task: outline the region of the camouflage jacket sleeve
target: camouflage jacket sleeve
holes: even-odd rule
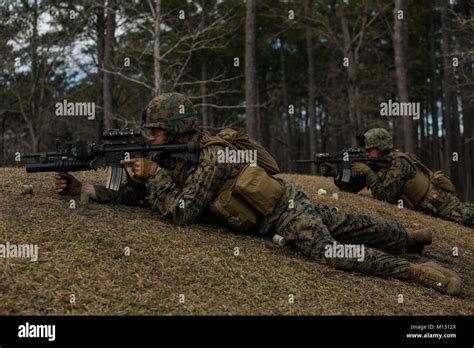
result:
[[[369,171],[366,176],[366,182],[372,193],[375,198],[381,200],[391,203],[395,203],[397,199],[399,199],[402,189],[408,179],[410,179],[414,177],[416,173],[414,168],[403,158],[394,158],[392,161],[384,176],[380,177],[372,170]]]
[[[200,162],[195,171],[188,175],[181,189],[176,185],[166,170],[162,168],[146,182],[146,187],[149,194],[147,198],[153,210],[157,210],[164,216],[169,216],[176,224],[186,224],[193,223],[197,217],[208,205],[215,197],[228,177],[232,170],[232,164],[217,162],[217,151],[220,147],[215,145],[206,147],[201,151],[200,158]]]
[[[145,204],[145,198],[147,194],[146,188],[145,184],[131,179],[127,179],[120,187],[119,191],[108,190],[105,186],[101,185],[94,185],[96,193],[96,198],[93,200],[99,203],[110,203],[127,205],[132,206]]]

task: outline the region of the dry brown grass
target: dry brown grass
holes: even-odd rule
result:
[[[26,259],[0,259],[0,314],[103,314],[214,315],[275,314],[298,315],[370,315],[473,315],[473,233],[472,229],[373,200],[365,194],[356,195],[339,192],[339,200],[316,194],[321,187],[331,192],[338,192],[330,179],[297,175],[282,175],[303,187],[315,201],[349,211],[371,211],[400,222],[410,229],[417,223],[434,229],[434,244],[421,256],[406,256],[419,262],[431,258],[461,273],[465,284],[461,298],[450,297],[412,283],[336,271],[308,260],[288,248],[278,248],[266,238],[235,234],[215,225],[196,225],[179,228],[161,219],[150,210],[143,208],[91,204],[82,206],[77,198],[77,209],[69,209],[69,198],[55,195],[50,174],[25,174],[24,169],[0,168],[1,182],[1,198],[0,242],[39,244],[39,262],[31,262]],[[104,179],[104,173],[77,173],[77,178],[97,181]],[[20,195],[22,184],[33,184],[34,195]],[[461,255],[453,258],[451,250],[456,245]],[[397,303],[398,294],[404,294],[404,304]],[[69,304],[70,294],[75,294],[76,304]],[[130,247],[131,256],[124,256],[124,247]],[[185,294],[185,304],[179,302],[179,294]],[[234,247],[240,248],[240,256],[234,256]],[[289,294],[295,295],[294,304],[288,301]]]

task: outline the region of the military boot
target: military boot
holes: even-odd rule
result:
[[[413,253],[421,254],[423,251],[425,245],[430,245],[432,242],[432,229],[428,228],[418,230],[414,231],[407,231],[407,235],[406,248],[408,252]]]
[[[410,270],[411,278],[420,283],[428,287],[434,288],[436,290],[449,295],[456,296],[461,293],[462,282],[460,277],[454,272],[437,264],[432,261],[421,264],[411,264]]]

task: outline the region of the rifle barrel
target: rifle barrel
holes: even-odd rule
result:
[[[61,153],[57,152],[38,152],[40,153],[36,153],[24,154],[23,153],[22,158],[27,158],[44,157],[56,157],[61,156]]]
[[[141,145],[131,144],[129,145],[125,144],[117,146],[115,145],[106,144],[103,148],[101,148],[100,152],[106,152],[129,151],[152,151],[175,152],[188,152],[189,148],[188,144],[174,144],[152,145],[147,144]]]
[[[338,163],[342,162],[342,159],[333,158],[329,158],[323,159],[325,158],[319,158],[321,159],[305,160],[294,160],[293,163],[312,163],[319,164],[327,162],[328,163]]]
[[[91,169],[89,161],[69,160],[56,160],[56,161],[41,163],[29,163],[25,165],[26,171],[27,173],[44,172],[70,172],[77,171],[90,170]]]

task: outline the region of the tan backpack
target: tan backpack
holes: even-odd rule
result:
[[[417,156],[412,153],[406,153],[407,157],[411,160],[411,163],[415,165],[417,169],[419,169],[425,173],[433,184],[438,187],[445,191],[453,193],[457,191],[454,185],[451,180],[447,177],[443,171],[439,171],[433,172],[422,163],[417,157]]]
[[[264,169],[268,174],[273,175],[280,173],[280,168],[272,156],[264,147],[254,140],[250,138],[244,130],[240,130],[238,131],[231,128],[224,128],[215,135],[212,135],[206,132],[201,138],[201,146],[204,147],[214,144],[218,144],[241,150],[257,150],[257,160],[258,166]]]

